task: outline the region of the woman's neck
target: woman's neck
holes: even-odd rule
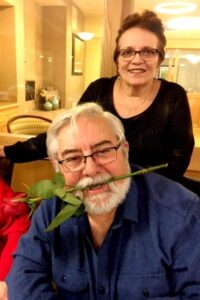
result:
[[[150,94],[154,89],[155,84],[155,80],[154,79],[148,83],[144,85],[139,86],[135,86],[127,84],[123,81],[121,80],[117,81],[119,82],[119,91],[120,89],[122,94],[123,93],[126,97],[135,98],[142,98],[140,99],[146,98],[146,96]]]
[[[113,96],[115,109],[122,118],[127,118],[135,116],[143,112],[151,105],[155,98],[158,92],[160,85],[160,81],[153,79],[148,84],[141,86],[132,86],[127,84],[120,79],[118,80],[117,80],[115,84]]]

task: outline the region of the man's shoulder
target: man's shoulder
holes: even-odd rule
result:
[[[155,173],[145,174],[144,176],[146,191],[148,199],[149,205],[151,205],[159,210],[159,209],[179,216],[185,218],[189,211],[192,213],[195,211],[199,211],[199,219],[200,217],[200,200],[198,196],[189,190],[179,183],[164,177]]]

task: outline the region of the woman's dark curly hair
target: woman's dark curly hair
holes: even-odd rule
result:
[[[153,11],[145,10],[142,14],[136,13],[131,14],[125,18],[119,30],[118,31],[118,35],[116,39],[116,46],[113,57],[116,64],[119,52],[119,51],[118,47],[120,38],[124,32],[126,32],[128,29],[136,27],[137,28],[141,28],[151,32],[157,36],[159,43],[158,49],[159,51],[160,61],[163,61],[165,56],[165,51],[164,49],[166,45],[166,38],[164,34],[164,27],[161,21]]]

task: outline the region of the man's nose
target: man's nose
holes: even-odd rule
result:
[[[97,165],[94,160],[92,156],[90,156],[85,158],[85,162],[84,166],[83,171],[82,170],[83,175],[93,177],[91,176],[95,176],[99,171],[100,166]]]

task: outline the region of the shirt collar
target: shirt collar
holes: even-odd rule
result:
[[[138,193],[136,181],[135,179],[131,179],[131,183],[129,191],[124,201],[124,210],[122,218],[129,220],[133,222],[138,222],[139,218],[138,217]]]

